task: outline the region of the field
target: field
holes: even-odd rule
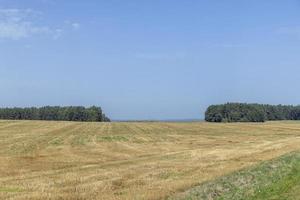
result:
[[[163,199],[180,194],[189,189],[246,167],[254,166],[263,161],[273,159],[290,152],[300,150],[300,122],[285,121],[281,122],[218,124],[201,122],[185,123],[88,123],[33,121],[0,121],[0,199],[141,199]]]

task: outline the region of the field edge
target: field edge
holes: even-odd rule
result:
[[[277,158],[268,161],[264,161],[257,165],[243,169],[204,183],[198,186],[192,188],[183,193],[175,195],[167,199],[172,200],[197,200],[204,199],[229,200],[241,199],[248,200],[285,199],[289,199],[293,200],[300,199],[298,190],[300,187],[300,151],[290,152]]]

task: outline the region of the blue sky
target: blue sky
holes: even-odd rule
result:
[[[206,107],[211,104],[230,102],[251,102],[277,104],[300,104],[300,85],[298,81],[300,77],[300,0],[230,0],[226,1],[214,0],[207,1],[197,0],[182,1],[166,0],[112,0],[108,1],[96,0],[79,1],[69,0],[0,0],[0,106],[10,106],[79,105],[101,105],[108,116],[114,119],[169,119],[202,118]]]

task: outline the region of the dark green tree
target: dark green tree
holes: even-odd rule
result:
[[[101,108],[94,106],[87,108],[80,106],[70,106],[66,107],[52,106],[44,106],[46,107],[37,108],[33,107],[29,108],[0,108],[0,119],[17,120],[44,120],[67,121],[92,121],[96,122],[107,121],[111,121],[103,113]]]

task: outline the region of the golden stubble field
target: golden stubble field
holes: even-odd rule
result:
[[[220,124],[200,122],[190,123],[89,123],[32,121],[0,121],[0,199],[116,199],[163,199],[173,195],[205,181],[210,180],[238,169],[255,164],[261,161],[273,158],[288,152],[300,149],[300,122],[281,122]]]

